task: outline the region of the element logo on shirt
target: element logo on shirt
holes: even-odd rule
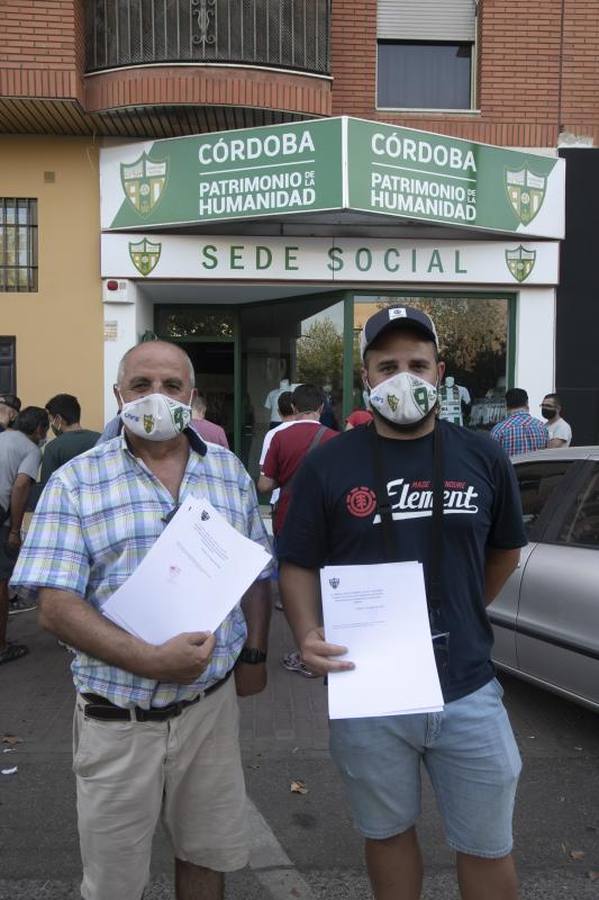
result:
[[[419,481],[407,482],[402,478],[392,480],[387,483],[387,493],[391,502],[392,516],[394,521],[417,518],[428,517],[432,516],[433,498],[432,485],[430,481]],[[474,487],[463,481],[452,481],[446,480],[444,484],[444,514],[466,514],[475,515],[480,509],[474,501],[480,497]],[[380,524],[381,519],[378,513],[374,518],[373,524]]]
[[[353,488],[346,496],[346,505],[350,514],[359,518],[364,518],[369,516],[376,510],[377,501],[375,492],[371,489],[364,486]]]

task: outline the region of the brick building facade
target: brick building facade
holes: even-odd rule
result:
[[[599,85],[599,2],[576,0],[447,0],[465,22],[465,31],[446,42],[433,27],[430,41],[426,30],[444,4],[430,0],[319,0],[295,5],[289,0],[240,0],[238,5],[209,0],[176,0],[165,5],[154,0],[122,0],[108,5],[89,0],[6,0],[0,11],[0,141],[4,162],[0,179],[0,198],[39,197],[40,242],[68,203],[89,190],[88,175],[99,185],[98,149],[115,143],[172,137],[346,115],[492,145],[557,153],[567,156],[571,145],[590,149],[571,151],[570,172],[584,160],[586,178],[593,177],[599,128],[596,98]],[[63,324],[47,314],[61,278],[47,278],[50,259],[68,262],[69,252],[54,230],[52,253],[40,251],[38,292],[0,293],[6,312],[2,332],[13,341],[11,383],[32,402],[44,402],[46,389],[67,391],[74,350],[65,337]],[[468,80],[466,99],[458,109],[379,103],[384,69],[381,53],[401,51],[404,45],[414,53],[425,47],[434,54],[451,45]],[[94,372],[82,389],[96,426],[111,412],[101,398],[108,375],[97,371],[103,343],[96,326],[103,295],[97,252],[99,228],[95,209],[88,233],[78,227],[69,242],[93,262],[84,274],[66,279],[61,295],[86,298]],[[551,385],[568,392],[585,440],[599,439],[599,392],[591,420],[581,403],[582,391],[592,391],[588,371],[580,384],[570,350],[560,345],[559,330],[552,353]],[[42,385],[25,362],[35,356],[31,322],[43,303],[45,337],[64,350],[59,356],[70,360]],[[587,325],[596,328],[583,275],[567,296],[567,312],[584,308]],[[155,288],[151,307],[135,315],[135,333],[153,332],[165,293]],[[384,233],[421,240],[425,232],[404,222],[399,230]],[[456,238],[456,230],[426,232],[442,240]],[[508,380],[528,371],[515,358]],[[565,300],[557,289],[557,319],[564,318]],[[519,322],[518,300],[514,298],[510,321]],[[113,327],[104,307],[105,342]],[[404,33],[398,11],[410,18],[410,30]],[[437,72],[442,76],[456,60],[446,58]],[[321,224],[304,234],[332,234]],[[564,270],[568,270],[568,240],[562,247]],[[518,357],[513,333],[506,353]],[[345,407],[352,378],[344,373]],[[225,21],[225,6],[238,17]],[[86,165],[73,166],[73,151]],[[579,199],[567,214],[577,215]],[[576,271],[587,265],[578,257]],[[254,234],[269,232],[254,225]],[[237,410],[239,432],[243,410]]]

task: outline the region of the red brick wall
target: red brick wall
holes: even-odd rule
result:
[[[332,115],[349,114],[509,146],[555,146],[560,130],[590,137],[599,142],[599,0],[480,0],[476,112],[448,114],[376,111],[376,0],[332,0],[331,63],[333,76]],[[84,0],[1,0],[0,5],[0,97],[77,98],[84,106]],[[284,86],[285,75],[246,76],[253,89],[260,78],[277,87],[280,98],[265,105],[285,103],[310,115],[327,114],[330,102],[327,83],[302,86],[300,99],[290,96],[304,78],[294,76]],[[137,74],[106,75],[90,88],[90,102],[94,110],[113,103],[97,95],[100,80],[104,89],[116,90],[112,82],[122,80],[121,91],[129,90],[132,81],[156,82],[156,72],[137,70]],[[170,97],[177,87],[164,91]],[[173,71],[177,84],[183,79]],[[191,102],[203,102],[195,95]]]
[[[333,114],[349,114],[497,144],[524,146],[554,146],[562,129],[593,137],[599,142],[599,0],[564,0],[564,31],[562,40],[562,0],[481,0],[479,7],[477,98],[478,112],[447,114],[378,112],[376,106],[376,0],[333,0],[332,42]]]
[[[39,97],[78,97],[81,93],[81,52],[77,45],[81,46],[82,0],[3,0],[0,11],[0,94],[10,96]]]
[[[578,135],[594,135],[596,144],[599,144],[598,124],[599,116],[599,0],[589,0],[585,3],[574,0],[566,0],[565,6],[566,12],[564,27],[564,32],[561,116],[564,129]]]
[[[295,73],[269,72],[263,69],[158,66],[154,67],[133,67],[123,70],[97,73],[86,78],[86,108],[89,113],[130,106],[192,104],[233,106],[291,111],[312,117],[330,116],[331,98],[330,81]]]

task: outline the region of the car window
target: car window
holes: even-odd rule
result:
[[[562,460],[544,461],[517,464],[515,468],[521,495],[525,529],[530,540],[533,527],[554,491],[570,468],[572,464],[572,460]]]
[[[576,499],[566,516],[558,538],[559,542],[572,545],[599,547],[599,463],[595,463],[589,471],[589,476],[577,494]]]

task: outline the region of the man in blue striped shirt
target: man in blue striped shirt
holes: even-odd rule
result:
[[[226,449],[207,444],[188,426],[195,389],[191,359],[178,347],[161,341],[134,346],[121,361],[115,392],[124,426],[122,434],[73,459],[51,477],[36,510],[11,583],[22,594],[39,597],[41,624],[77,650],[72,669],[77,692],[74,725],[74,770],[76,775],[79,828],[84,873],[81,891],[85,900],[140,900],[148,880],[152,835],[161,812],[175,852],[177,898],[196,896],[217,900],[223,896],[223,873],[244,867],[248,859],[245,792],[239,752],[236,695],[261,691],[266,683],[265,659],[270,609],[267,568],[214,634],[184,633],[156,647],[113,625],[101,612],[103,602],[134,572],[186,495],[203,496],[240,532],[269,549],[269,541],[261,520],[253,482],[237,458]]]
[[[535,450],[544,449],[548,446],[548,432],[544,423],[530,415],[529,410],[527,393],[524,389],[512,388],[505,395],[508,417],[495,425],[490,433],[491,438],[499,443],[510,457]]]

